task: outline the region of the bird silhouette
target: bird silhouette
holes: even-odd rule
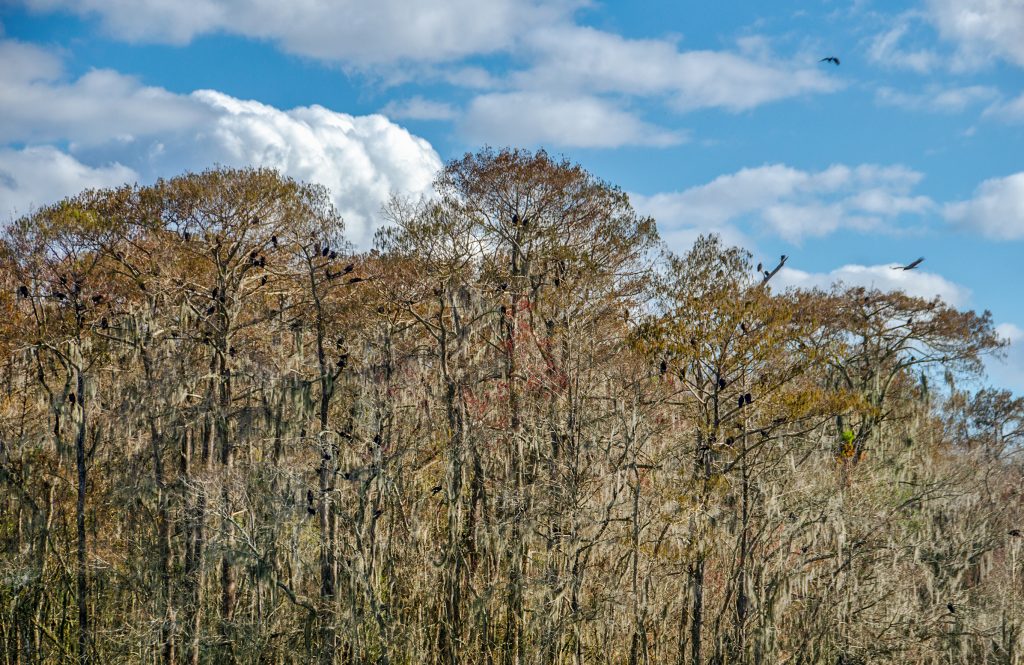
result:
[[[101,320],[101,329],[105,330],[108,329],[109,325],[108,319],[104,316]]]
[[[1008,531],[1008,535],[1015,537],[1021,537],[1022,533],[1020,529],[1015,528]]]
[[[924,257],[919,257],[919,258],[905,266],[894,266],[893,269],[907,271],[915,269],[917,267],[925,260]]]
[[[956,612],[955,606],[951,603],[947,603],[946,607],[950,613],[955,614]]]
[[[278,247],[278,240],[276,235],[272,235],[271,238],[271,242],[274,247]]]
[[[358,277],[353,277],[348,280],[349,285],[350,284],[355,284],[364,281],[364,278]]]
[[[667,371],[668,367],[667,361],[663,359],[660,363],[660,374],[664,375]]]
[[[738,408],[742,408],[744,405],[744,396],[740,395],[737,400],[737,404]]]
[[[840,65],[840,58],[833,56],[829,56],[821,59],[819,62],[827,62],[832,63],[837,66]]]
[[[354,269],[354,264],[350,263],[343,268],[342,273],[343,274],[347,274],[353,271]]]
[[[21,285],[18,289],[18,297],[25,298],[29,297],[29,291],[26,285]]]
[[[307,510],[310,515],[316,515],[316,510],[314,506],[314,493],[311,489],[307,491]]]
[[[431,493],[436,495],[438,493],[443,489],[441,485],[436,485],[431,489]]]
[[[744,403],[748,405],[752,403],[752,397],[750,393],[745,393],[743,396]]]

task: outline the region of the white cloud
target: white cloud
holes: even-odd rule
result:
[[[944,213],[947,219],[964,227],[978,230],[986,236],[998,239],[1014,240],[1024,238],[1024,171],[1005,177],[986,180],[977,187],[971,199],[947,204],[944,208]]]
[[[20,177],[6,200],[44,204],[67,194],[67,184],[75,181],[59,174],[71,172],[70,165],[80,164],[79,178],[124,175],[126,179],[150,179],[221,164],[229,166],[270,166],[298,179],[327,186],[347,224],[351,241],[365,245],[380,222],[379,209],[394,190],[414,195],[425,193],[442,162],[430,144],[380,115],[353,116],[316,106],[282,110],[256,102],[239,100],[214,91],[200,91],[181,96],[159,88],[144,87],[133,79],[108,70],[94,71],[74,81],[63,81],[59,62],[47,56],[28,69],[12,74],[12,66],[34,53],[32,47],[0,41],[0,117],[5,118],[0,141],[12,142],[67,141],[70,155],[54,151],[33,153],[37,163],[50,157],[58,177],[48,178],[46,168],[39,168],[32,189]],[[103,165],[114,163],[124,165],[124,172]],[[19,92],[31,93],[31,101],[20,98]]]
[[[610,33],[580,26],[561,26],[535,31],[525,39],[535,52],[536,66],[512,76],[513,83],[523,89],[558,91],[569,89],[591,92],[665,97],[673,107],[683,111],[701,108],[717,107],[737,111],[749,109],[766,103],[807,93],[832,92],[841,85],[816,68],[794,65],[776,57],[759,60],[723,51],[679,51],[673,41],[654,39],[629,39]]]
[[[202,122],[207,116],[207,109],[186,96],[176,95],[163,89],[143,86],[136,79],[107,70],[92,70],[73,82],[63,81],[63,64],[57,56],[36,46],[3,39],[0,43],[0,127],[0,143],[16,141],[35,142],[71,139],[80,144],[133,139],[140,135],[174,132]]]
[[[925,49],[907,49],[901,45],[909,29],[909,23],[906,17],[901,17],[893,28],[875,37],[868,48],[868,58],[876,64],[893,69],[907,69],[921,73],[927,73],[936,67],[941,61],[941,56],[933,50]]]
[[[996,117],[1011,122],[1020,122],[1024,121],[1024,93],[1017,97],[1006,101],[1000,101],[995,103],[985,110],[984,115]]]
[[[927,0],[928,17],[943,38],[955,42],[958,46],[957,59],[964,68],[998,58],[1024,67],[1024,3],[1019,0]]]
[[[563,97],[543,92],[510,92],[481,95],[473,99],[461,123],[461,132],[473,141],[520,145],[533,145],[546,144],[567,147],[611,148],[626,145],[644,145],[661,147],[678,144],[685,140],[685,135],[648,124],[604,99],[588,96]]]
[[[29,213],[34,209],[58,199],[75,194],[87,188],[111,187],[137,180],[137,174],[130,168],[117,164],[95,167],[88,166],[50,146],[24,148],[20,150],[0,149],[0,199],[5,203],[1,214],[15,216]]]
[[[991,358],[986,363],[986,368],[998,386],[1014,389],[1019,395],[1024,395],[1024,329],[1012,323],[1003,323],[996,326],[996,332],[1000,337],[1009,341],[1010,345],[1005,351],[1005,358]]]
[[[399,61],[442,62],[455,60],[471,54],[499,52],[510,48],[523,33],[567,18],[579,3],[566,0],[543,2],[536,0],[434,0],[426,3],[401,0],[304,0],[298,4],[279,0],[62,0],[20,0],[30,8],[43,11],[64,10],[87,16],[97,16],[108,33],[125,40],[184,44],[203,34],[226,33],[271,41],[287,52],[324,60],[369,65]]]
[[[890,221],[903,214],[919,214],[932,208],[934,204],[928,197],[912,195],[912,189],[922,178],[921,174],[901,166],[862,165],[854,167],[835,165],[818,172],[803,171],[781,164],[771,164],[720,176],[708,183],[677,192],[656,194],[652,196],[632,195],[637,209],[656,218],[663,229],[673,230],[692,228],[736,234],[736,225],[745,222],[762,227],[792,242],[798,242],[805,237],[825,236],[841,228],[873,228],[883,220]]]
[[[972,105],[995,99],[998,95],[998,90],[988,86],[975,85],[949,88],[931,87],[920,93],[909,93],[888,87],[879,88],[876,92],[876,102],[882,105],[893,106],[909,110],[918,110],[953,113],[962,111]]]
[[[420,96],[415,96],[404,100],[393,100],[381,109],[381,113],[389,117],[400,119],[427,120],[451,120],[457,116],[457,112],[450,104],[426,99]]]
[[[832,285],[840,282],[848,286],[859,286],[887,291],[900,290],[910,295],[925,298],[940,297],[947,303],[955,307],[963,307],[969,302],[971,294],[969,289],[948,280],[937,274],[917,269],[909,271],[893,269],[894,264],[869,266],[857,265],[846,265],[826,273],[813,273],[787,267],[781,268],[773,283],[783,287],[814,288],[828,288]]]

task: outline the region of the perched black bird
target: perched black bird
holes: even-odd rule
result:
[[[732,446],[735,440],[734,437],[730,436],[726,438],[725,443],[726,445],[731,446]]]
[[[73,392],[68,394],[68,400],[71,404],[73,407],[76,403],[76,399],[77,401],[76,394]]]
[[[334,280],[332,279],[336,276],[338,276],[329,269],[331,268],[326,268],[325,271],[325,275],[327,280]]]
[[[738,407],[742,408],[744,405],[744,396],[742,395],[738,397],[737,403]]]
[[[261,278],[261,285],[266,285],[268,280],[268,277],[265,275],[264,274]]]
[[[347,365],[349,356],[346,354],[342,354],[337,361],[337,365],[339,369],[344,369]]]
[[[337,258],[337,254],[335,251],[331,251],[329,254],[329,258],[330,260],[334,260]]]
[[[342,273],[342,274],[346,274],[351,273],[354,269],[354,264],[350,263],[343,268]]]
[[[756,267],[757,272],[759,273],[763,272],[763,264],[760,262],[759,262]]]
[[[104,296],[100,294],[96,294],[91,297],[91,302],[92,300],[93,304],[98,305],[102,303],[104,299]]]
[[[235,347],[231,346],[229,349],[228,353],[230,357],[235,357],[237,354]]]
[[[52,294],[53,297],[59,300],[61,300],[65,299],[66,295],[62,292],[58,291],[54,291]]]
[[[183,231],[183,239],[187,242],[189,242],[191,238],[191,234],[187,231]]]
[[[252,263],[256,263],[258,258],[258,253],[256,250],[252,250],[249,255],[250,260]]]
[[[1021,537],[1022,533],[1020,529],[1015,528],[1008,531],[1008,535],[1009,535],[1013,537]]]
[[[278,240],[276,235],[272,235],[271,238],[271,242],[274,247],[278,247]]]
[[[720,390],[726,388],[727,384],[726,380],[723,378],[719,378],[718,382],[718,386]]]
[[[106,317],[102,317],[100,325],[101,329],[105,330],[108,329],[109,325],[108,320]]]
[[[364,281],[364,278],[358,277],[353,277],[348,280],[349,285],[350,284],[355,284]]]
[[[956,612],[955,606],[951,603],[947,603],[947,605],[946,606],[950,613],[955,614]]]
[[[819,62],[828,62],[832,63],[837,66],[840,65],[840,58],[833,56],[829,56],[821,59]]]
[[[518,214],[514,213],[513,213],[511,220],[512,224],[517,226],[519,222],[519,218]]]
[[[310,515],[316,515],[316,509],[314,505],[314,493],[311,489],[307,491],[307,510]]]
[[[443,489],[441,485],[435,485],[431,490],[431,494],[435,495],[441,491]]]
[[[664,375],[667,371],[668,370],[668,366],[667,361],[663,359],[660,363],[660,374]]]
[[[329,247],[330,246],[325,246],[322,248],[321,255],[324,257],[328,257],[331,251]]]
[[[752,403],[752,397],[750,393],[749,392],[745,394],[744,393],[743,398],[744,402],[748,405]]]
[[[29,291],[26,285],[21,285],[18,289],[18,297],[25,298],[29,297]]]
[[[745,323],[746,322],[741,322],[740,325],[740,327],[743,333],[747,333],[748,331],[747,327]]]
[[[905,266],[894,266],[893,269],[897,269],[906,271],[914,269],[924,261],[924,257],[920,257],[909,264]]]

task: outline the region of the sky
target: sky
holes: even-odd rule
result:
[[[1024,0],[912,0],[908,2],[731,2],[524,0],[0,0],[0,224],[88,187],[140,183],[215,166],[271,166],[295,178],[328,186],[355,245],[365,249],[381,223],[380,205],[392,194],[429,195],[431,179],[445,161],[485,146],[539,148],[570,159],[628,192],[637,210],[653,216],[669,248],[684,253],[698,234],[715,232],[772,266],[781,253],[791,257],[776,279],[783,285],[824,286],[836,281],[943,298],[957,307],[991,311],[999,333],[1012,343],[1004,359],[989,361],[987,383],[1024,391]],[[891,269],[921,256],[926,260],[913,272]]]

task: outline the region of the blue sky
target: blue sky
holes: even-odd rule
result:
[[[393,192],[423,194],[441,162],[484,145],[539,147],[568,157],[629,192],[638,210],[654,215],[669,246],[683,252],[698,233],[715,231],[768,262],[784,252],[792,257],[780,280],[793,285],[826,284],[833,280],[945,297],[958,306],[991,310],[1002,334],[1018,342],[1004,363],[990,363],[991,382],[1024,390],[1024,134],[1024,0],[918,0],[911,2],[727,3],[494,0],[304,0],[7,0],[0,3],[0,220],[10,218],[85,187],[145,181],[211,165],[263,164],[329,187],[356,243],[365,247],[380,220],[380,204]],[[921,269],[904,274],[888,266],[925,255]],[[818,61],[834,54],[840,67]]]

